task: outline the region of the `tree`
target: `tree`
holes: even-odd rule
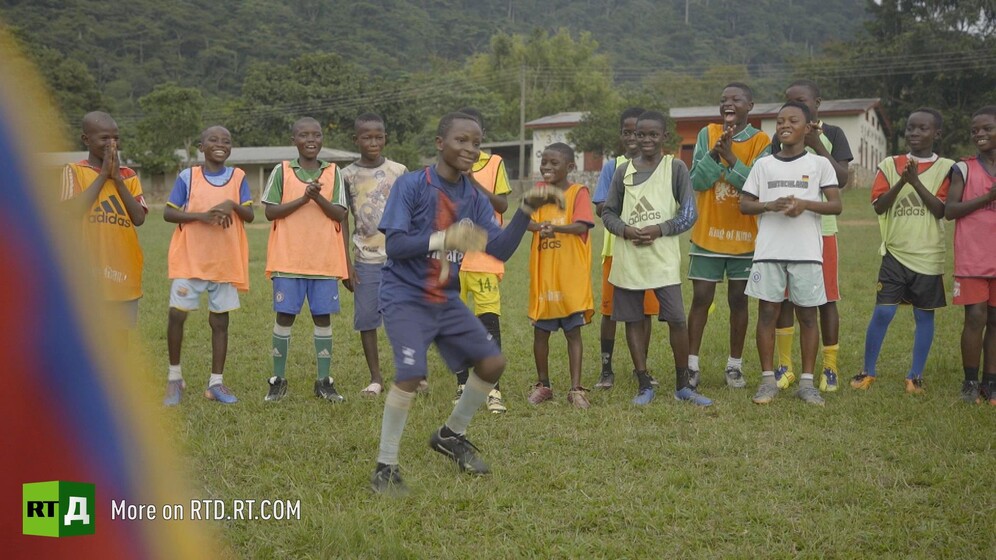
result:
[[[142,169],[151,174],[158,174],[177,169],[182,159],[176,155],[176,150],[183,149],[189,159],[194,153],[194,147],[201,131],[204,100],[199,90],[191,88],[184,88],[172,83],[168,83],[156,87],[151,93],[139,99],[139,104],[145,114],[135,127],[133,139],[129,141],[129,135],[123,135],[126,156],[141,165]]]

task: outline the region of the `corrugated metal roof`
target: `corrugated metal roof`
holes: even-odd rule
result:
[[[878,108],[880,104],[880,98],[855,98],[857,99],[824,100],[819,107],[819,115],[859,114],[873,108]],[[718,105],[671,108],[670,113],[671,118],[677,121],[718,117]],[[784,103],[779,101],[772,103],[755,103],[754,109],[750,113],[750,117],[767,118],[776,116],[779,109]]]
[[[582,111],[576,111],[572,112],[563,112],[543,117],[529,121],[525,124],[525,128],[529,129],[538,128],[549,128],[572,127],[580,123],[582,119],[587,113]]]
[[[226,163],[230,165],[263,164],[275,164],[281,161],[293,159],[299,155],[295,146],[271,146],[269,147],[233,147],[230,156]],[[74,151],[72,152],[49,152],[37,154],[44,165],[60,166],[86,159],[88,155],[88,151]],[[360,157],[358,153],[330,148],[323,148],[319,155],[319,159],[333,162],[337,164],[353,162]],[[204,162],[203,154],[198,152],[196,162]],[[178,157],[185,159],[185,153],[181,150],[176,150]],[[133,162],[129,162],[128,166],[138,168]]]

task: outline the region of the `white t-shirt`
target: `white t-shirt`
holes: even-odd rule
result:
[[[756,160],[742,191],[756,196],[761,203],[774,201],[779,198],[790,196],[800,199],[817,202],[821,201],[821,188],[836,187],[838,182],[832,165],[824,158],[807,152],[790,159],[784,159],[774,155]],[[822,241],[821,218],[819,214],[807,210],[797,217],[791,218],[780,212],[765,212],[760,215],[754,257],[754,262],[773,261],[785,261],[822,263]]]

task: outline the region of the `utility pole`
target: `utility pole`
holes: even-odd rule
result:
[[[520,110],[519,151],[518,179],[521,181],[525,179],[525,117],[525,93],[526,89],[525,72],[525,65],[520,65]]]

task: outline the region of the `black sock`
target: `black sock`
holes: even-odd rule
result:
[[[543,379],[539,380],[539,382],[542,386],[547,388],[551,388],[550,380],[547,378],[548,379]]]
[[[974,368],[964,367],[964,375],[966,381],[978,381],[979,368],[977,367]]]
[[[612,373],[612,356],[613,356],[615,340],[613,339],[601,339],[601,351],[602,373]]]
[[[500,349],[502,348],[500,322],[500,316],[494,313],[485,313],[477,317],[485,327],[487,331]]]
[[[454,437],[458,435],[444,424],[444,425],[440,430],[440,436],[445,438]]]
[[[690,370],[687,368],[677,368],[675,376],[676,382],[676,391],[680,391],[682,389],[687,387],[691,388],[690,381]]]
[[[469,369],[464,369],[459,371],[455,372],[457,380],[457,385],[465,385],[469,378]]]
[[[634,373],[637,377],[639,389],[641,391],[652,388],[650,377],[647,370],[641,371],[636,371],[635,369]]]
[[[996,373],[983,373],[982,378],[982,382],[988,384],[996,384]]]

